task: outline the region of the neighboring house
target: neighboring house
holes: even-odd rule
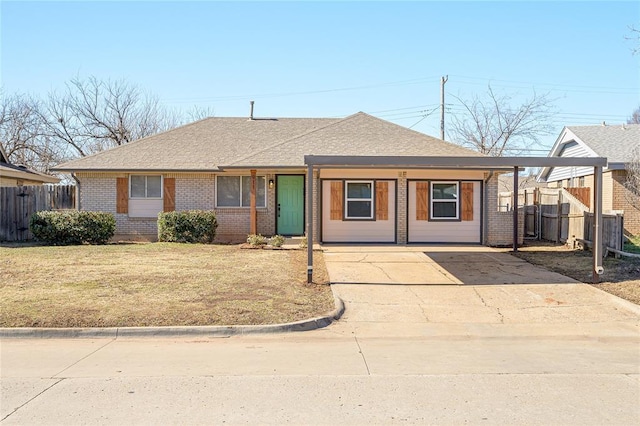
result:
[[[59,165],[55,170],[72,173],[79,183],[80,209],[113,212],[117,221],[117,238],[154,239],[157,233],[156,220],[159,211],[203,209],[216,211],[219,225],[216,239],[220,242],[245,240],[248,233],[304,235],[307,188],[304,155],[484,157],[478,153],[371,116],[361,112],[342,119],[314,118],[208,118],[106,151]],[[512,243],[512,214],[497,212],[498,178],[500,172],[513,169],[451,168],[447,169],[390,167],[324,168],[315,172],[312,184],[314,216],[314,240],[324,242],[429,243],[433,242],[507,245]]]
[[[624,185],[627,178],[627,172],[626,167],[631,163],[634,150],[640,150],[640,124],[608,125],[602,125],[593,126],[572,126],[564,128],[551,150],[549,157],[606,157],[608,161],[608,167],[604,168],[602,193],[604,213],[611,212],[623,212],[625,233],[632,235],[640,235],[640,211],[630,203],[631,195]],[[587,167],[544,167],[538,175],[538,180],[548,183],[550,187],[575,188],[585,187],[590,189],[591,196],[593,196],[593,168]]]
[[[547,184],[543,182],[538,182],[537,175],[526,174],[520,173],[518,179],[518,190],[521,191],[526,189],[531,190],[535,188],[546,188]],[[514,180],[513,179],[513,173],[506,174],[501,174],[499,177],[499,190],[501,193],[506,192],[512,192]]]
[[[60,182],[60,179],[41,173],[29,169],[23,166],[11,164],[6,153],[0,144],[0,186],[5,187],[12,186],[35,185],[41,185],[45,183],[55,184]]]

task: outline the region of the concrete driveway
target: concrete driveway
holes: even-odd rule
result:
[[[530,264],[502,251],[482,246],[348,246],[323,246],[324,256],[334,292],[345,302],[346,309],[338,327],[357,334],[372,334],[387,331],[389,335],[484,335],[488,336],[513,335],[557,336],[594,335],[604,337],[620,336],[635,337],[639,336],[640,307],[636,305],[564,276]]]

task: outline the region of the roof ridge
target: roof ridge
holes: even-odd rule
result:
[[[308,135],[318,131],[335,125],[360,114],[366,114],[362,112],[357,112],[359,113],[352,114],[336,121],[331,122],[324,126],[319,127],[289,138],[264,148],[262,150],[256,151],[246,156],[237,159],[229,163],[228,166],[231,166],[235,164],[250,158],[268,150],[272,149],[294,140]],[[223,164],[219,166],[224,167]]]
[[[405,131],[409,131],[414,133],[422,137],[425,137],[437,140],[437,141],[460,148],[473,152],[482,156],[486,156],[488,155],[470,149],[456,143],[435,137],[400,125],[374,116],[363,112],[363,114],[380,121],[387,125],[398,127]]]

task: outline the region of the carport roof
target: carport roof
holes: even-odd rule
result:
[[[595,182],[594,197],[594,210],[593,272],[594,282],[598,282],[598,277],[602,272],[602,229],[601,225],[602,217],[602,168],[607,166],[607,159],[602,157],[581,158],[575,157],[456,157],[445,156],[441,157],[419,156],[338,156],[304,155],[304,161],[307,166],[307,181],[313,181],[313,168],[332,167],[379,167],[426,168],[481,168],[489,170],[504,169],[511,167],[516,171],[521,167],[542,167],[573,166],[594,167]],[[514,200],[513,218],[514,232],[513,244],[514,250],[517,251],[518,219],[517,196]],[[310,241],[307,247],[308,255],[308,266],[307,281],[311,284],[313,275],[313,245]],[[307,236],[313,236],[313,209],[310,204],[306,213],[307,217],[306,232]],[[308,185],[307,202],[312,204],[313,196],[313,185]],[[514,187],[517,187],[518,172],[514,176]]]
[[[306,155],[304,158],[306,166],[319,167],[323,166],[334,167],[423,167],[428,168],[439,167],[456,168],[460,167],[471,168],[487,168],[485,169],[524,167],[559,166],[578,166],[603,167],[607,165],[607,159],[600,157],[585,158],[549,157],[503,157],[457,156],[336,156]]]

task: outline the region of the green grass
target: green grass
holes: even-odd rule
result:
[[[632,236],[634,237],[630,237],[628,241],[625,241],[624,247],[624,251],[631,253],[636,253],[640,254],[640,236]]]

